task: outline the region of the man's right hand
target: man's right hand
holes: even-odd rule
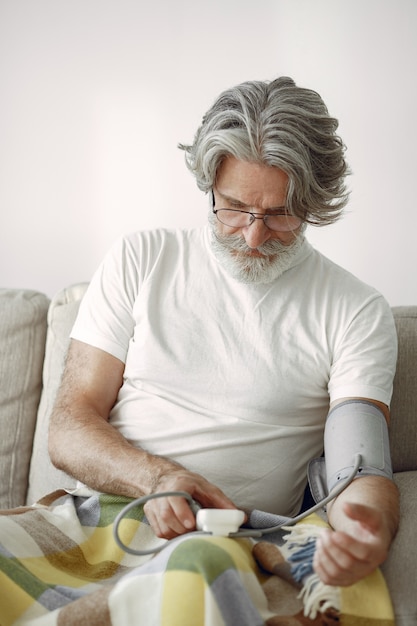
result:
[[[185,498],[174,496],[163,498],[158,498],[148,501],[144,508],[147,518],[153,530],[158,537],[169,539],[173,538],[195,529],[195,516]],[[203,508],[236,509],[233,503],[223,492],[200,475],[188,471],[184,468],[176,467],[161,476],[154,488],[153,493],[172,491],[183,491],[190,494]]]

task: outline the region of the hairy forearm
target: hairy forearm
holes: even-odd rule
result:
[[[85,484],[99,491],[132,497],[137,497],[152,492],[160,477],[172,471],[177,466],[167,459],[153,456],[144,451],[134,447],[115,429],[108,422],[110,411],[116,401],[123,379],[124,363],[115,357],[99,349],[77,341],[71,341],[61,384],[50,420],[49,437],[49,451],[52,461],[56,466]]]
[[[174,469],[177,465],[168,459],[151,455],[145,451],[134,447],[116,430],[105,420],[90,409],[74,405],[70,407],[57,403],[51,421],[49,440],[49,451],[53,464],[90,487],[99,491],[132,497],[139,497],[144,494],[151,493],[161,476]]]
[[[155,492],[186,491],[205,507],[218,508],[235,508],[233,502],[217,487],[198,474],[193,473],[170,459],[149,454],[145,451],[134,447],[98,413],[84,404],[69,406],[58,402],[52,415],[49,441],[50,455],[55,465],[75,477],[88,486],[98,491],[135,498]],[[169,539],[195,528],[195,517],[186,501],[178,497],[167,497],[162,499],[152,500],[145,505],[145,513],[156,535]]]
[[[399,497],[398,490],[394,482],[382,477],[370,476],[366,476],[355,480],[351,483],[345,491],[329,504],[328,509],[328,518],[330,523],[335,530],[349,532],[353,526],[352,520],[347,517],[343,510],[344,503],[352,503],[365,505],[374,509],[380,512],[387,544],[388,548],[397,531],[399,522]]]

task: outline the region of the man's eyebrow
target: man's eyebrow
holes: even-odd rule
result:
[[[252,205],[247,204],[241,200],[240,200],[220,191],[220,190],[216,188],[216,190],[218,194],[223,200],[236,204],[240,205],[249,209],[254,207],[250,206]],[[275,211],[282,210],[286,209],[286,204],[275,207],[271,207],[266,209],[266,211]]]

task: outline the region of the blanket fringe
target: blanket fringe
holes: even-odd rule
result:
[[[291,566],[291,572],[295,580],[303,585],[299,595],[303,602],[304,608],[304,615],[310,619],[314,620],[319,612],[324,614],[329,608],[341,612],[341,595],[340,588],[322,583],[318,576],[313,569],[313,560],[317,539],[320,535],[322,529],[314,524],[300,524],[294,527],[284,527],[290,533],[284,536],[284,544],[282,550]]]

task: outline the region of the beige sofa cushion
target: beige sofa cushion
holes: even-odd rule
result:
[[[391,408],[390,440],[393,468],[395,472],[403,472],[417,469],[417,306],[404,306],[393,308],[398,337],[398,357]]]
[[[39,409],[34,441],[33,453],[31,462],[27,503],[32,503],[38,500],[44,495],[60,488],[72,488],[75,484],[75,480],[55,468],[50,461],[47,444],[49,419],[60,382],[69,340],[69,335],[77,314],[79,305],[88,283],[81,283],[62,290],[54,297],[49,308],[45,360],[43,372],[43,389]]]
[[[32,448],[32,440],[35,427],[37,409],[41,392],[42,370],[45,346],[46,322],[49,299],[44,295],[35,291],[11,289],[0,289],[0,469],[0,508],[11,508],[22,504],[25,500],[29,465]]]
[[[401,513],[399,530],[390,550],[388,558],[382,567],[383,573],[390,591],[396,617],[396,626],[415,626],[417,622],[417,595],[415,591],[415,583],[417,575],[417,563],[415,545],[415,529],[417,517],[417,471],[396,473],[394,479],[400,491],[401,499]]]

